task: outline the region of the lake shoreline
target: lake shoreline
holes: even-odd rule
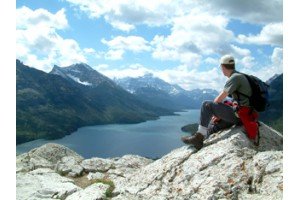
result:
[[[198,120],[199,110],[194,109],[192,110],[184,110],[180,112],[176,112],[172,115],[162,116],[155,120],[148,120],[144,122],[129,124],[110,124],[80,127],[74,132],[61,138],[52,140],[40,139],[16,145],[16,154],[18,155],[27,152],[32,149],[47,143],[56,143],[65,145],[79,152],[85,158],[102,155],[101,157],[118,157],[127,154],[136,154],[153,159],[157,159],[164,155],[164,152],[168,152],[174,148],[183,145],[180,140],[181,134],[186,134],[181,131],[182,126],[187,124],[196,122]]]

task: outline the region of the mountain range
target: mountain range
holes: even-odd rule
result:
[[[47,73],[25,65],[20,61],[16,59],[16,122],[17,144],[32,140],[41,138],[52,139],[62,137],[74,131],[78,128],[83,126],[114,123],[136,123],[157,118],[162,115],[170,115],[174,113],[166,109],[156,107],[139,100],[133,95],[123,89],[108,78],[100,74],[85,64],[77,64],[62,68],[55,66],[51,72]]]
[[[140,99],[153,105],[166,108],[171,110],[192,109],[200,109],[201,103],[205,100],[211,100],[215,98],[218,93],[214,90],[210,89],[202,89],[204,90],[196,89],[191,91],[185,90],[179,86],[170,84],[156,77],[151,74],[147,74],[136,78],[128,77],[120,79],[116,79],[115,82],[129,92],[135,95]]]

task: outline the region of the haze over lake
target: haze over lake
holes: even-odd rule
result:
[[[17,154],[23,153],[49,142],[61,144],[66,146],[73,150],[85,158],[98,157],[106,158],[111,157],[119,157],[128,154],[134,154],[146,157],[153,158],[161,157],[174,149],[184,145],[179,138],[185,134],[181,131],[181,127],[185,125],[198,122],[199,114],[199,110],[189,110],[185,112],[177,112],[175,116],[161,116],[158,120],[154,120],[136,124],[116,124],[82,127],[72,134],[56,140],[37,140],[17,145]]]

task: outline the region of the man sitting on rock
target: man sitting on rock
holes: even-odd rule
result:
[[[250,85],[246,77],[235,70],[235,61],[233,56],[229,55],[224,55],[220,60],[220,66],[224,75],[228,78],[223,90],[213,101],[207,101],[203,102],[201,109],[200,117],[200,121],[197,132],[191,136],[187,136],[180,138],[184,143],[193,145],[198,150],[202,148],[204,139],[208,138],[209,135],[223,129],[231,127],[232,125],[240,123],[238,116],[235,111],[235,106],[238,102],[240,106],[249,106],[249,99],[245,96],[239,95],[238,97],[237,92],[250,96],[252,92]],[[229,103],[223,100],[229,95],[233,97],[233,102]]]

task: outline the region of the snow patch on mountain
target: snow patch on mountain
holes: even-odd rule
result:
[[[105,84],[111,86],[109,87],[115,88],[116,84],[111,80],[94,69],[88,65],[83,63],[79,63],[81,64],[74,64],[67,67],[59,67],[55,65],[51,72],[50,73],[59,75],[63,77],[64,78],[69,79],[83,85],[94,87],[96,87],[101,84],[105,83]]]
[[[77,77],[73,76],[69,74],[68,76],[75,81],[83,85],[90,86],[92,86],[92,84],[88,82],[83,81],[79,81],[81,80]]]
[[[176,95],[184,91],[183,89],[176,85],[173,85],[168,83],[163,80],[153,76],[153,74],[146,74],[146,75],[135,78],[128,77],[120,79],[115,79],[116,83],[128,91],[132,93],[136,93],[138,89],[143,88],[152,88],[165,92],[170,95]]]

